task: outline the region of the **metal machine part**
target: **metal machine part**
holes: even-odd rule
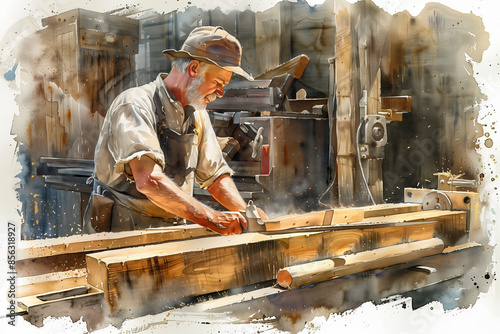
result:
[[[253,125],[252,122],[243,122],[234,128],[234,130],[231,135],[233,137],[239,142],[240,148],[236,158],[237,160],[252,161],[260,161],[261,150],[263,142],[263,133],[264,129],[261,127],[258,128]]]
[[[384,117],[377,115],[366,115],[363,119],[364,125],[362,133],[361,131],[360,144],[380,147],[385,145],[387,142],[387,136],[386,121]]]
[[[453,208],[452,202],[449,196],[442,192],[438,191],[431,191],[424,196],[422,205],[424,211],[429,210],[452,210]]]
[[[255,137],[254,138],[249,144],[249,145],[252,149],[252,153],[251,155],[252,159],[260,159],[262,149],[263,141],[263,135],[264,128],[260,127],[257,132]]]
[[[211,110],[226,111],[276,111],[284,109],[283,105],[286,98],[286,94],[290,87],[293,80],[292,75],[287,74],[275,77],[271,80],[237,81],[232,81],[225,87],[223,97],[215,100],[211,102],[207,105],[207,109]]]
[[[449,185],[455,187],[468,187],[473,188],[477,186],[477,181],[475,180],[457,179],[453,180],[448,182]]]
[[[455,191],[459,188],[473,188],[477,187],[477,181],[473,180],[461,179],[464,174],[454,175],[449,172],[441,172],[433,174],[438,176],[438,190],[442,190]]]
[[[238,125],[234,124],[227,128],[215,128],[217,135],[231,136],[242,144],[240,149],[228,163],[234,173],[233,178],[238,188],[246,200],[265,200],[265,205],[282,207],[287,205],[305,210],[317,209],[317,199],[327,190],[329,179],[328,161],[329,145],[328,118],[309,118],[277,116],[258,116],[248,117],[242,116]],[[195,195],[200,196],[205,195],[201,190],[195,188]],[[262,154],[262,147],[266,147],[265,154]],[[260,201],[257,206],[262,207]]]
[[[370,189],[367,178],[365,174],[365,170],[368,166],[366,159],[384,159],[384,147],[387,142],[386,118],[378,115],[366,115],[366,91],[363,92],[363,97],[360,102],[360,112],[362,116],[361,121],[357,129],[356,136],[356,154],[363,182],[365,186],[369,198],[372,204],[377,204]],[[362,161],[364,159],[364,164]]]
[[[248,225],[246,231],[250,232],[265,231],[265,223],[259,215],[257,209],[257,208],[254,203],[253,200],[249,200],[249,201],[246,208],[244,213],[247,220]]]
[[[429,193],[438,193],[443,194],[448,198],[451,203],[451,210],[467,211],[467,229],[469,232],[469,241],[477,241],[482,235],[482,230],[480,216],[480,208],[481,208],[479,196],[478,192],[464,191],[452,191],[417,188],[405,188],[404,203],[418,203],[423,205],[429,201],[429,208],[433,210],[431,200],[435,195]],[[444,210],[443,201],[448,202],[445,197],[441,197],[439,204]]]
[[[228,127],[232,124],[235,123],[232,118],[231,115],[223,113],[215,112],[209,112],[209,117],[211,122],[213,126],[217,128],[222,127]]]
[[[387,143],[387,135],[386,120],[384,117],[377,115],[367,115],[362,118],[362,124],[360,124],[359,139],[359,154],[362,159],[382,159],[384,156],[384,147]]]
[[[212,123],[217,136],[235,138],[241,147],[228,163],[234,173],[233,178],[240,192],[247,194],[246,200],[259,200],[258,206],[266,205],[277,209],[286,206],[308,211],[317,208],[318,200],[328,187],[329,181],[329,123],[324,111],[327,100],[319,99],[289,100],[286,95],[290,88],[294,77],[289,74],[283,74],[268,80],[240,81],[232,81],[225,87],[223,97],[215,100],[207,105],[207,109],[215,113]],[[195,195],[203,195],[200,190],[195,189]]]

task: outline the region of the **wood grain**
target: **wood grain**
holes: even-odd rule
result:
[[[365,218],[385,216],[397,214],[408,213],[422,211],[422,204],[404,203],[390,203],[388,204],[381,204],[363,207],[364,213]]]
[[[446,246],[453,245],[461,241],[466,233],[466,212],[437,212],[428,216],[429,221],[425,222],[416,217],[417,222],[409,222],[407,216],[405,222],[390,221],[384,222],[364,222],[332,226],[322,232],[310,232],[270,234],[250,233],[226,237],[217,236],[195,240],[176,241],[163,244],[129,248],[128,250],[111,250],[87,255],[88,283],[103,290],[112,309],[133,308],[137,305],[147,305],[148,309],[136,310],[146,312],[163,307],[176,300],[271,280],[275,278],[280,268],[296,264],[413,241],[429,239],[435,237],[441,238]]]
[[[273,77],[282,75],[286,74],[290,74],[293,78],[297,79],[301,78],[309,61],[309,57],[305,55],[300,55],[274,68],[269,70],[264,73],[259,75],[254,79],[259,80],[272,79]]]
[[[423,257],[434,255],[441,253],[444,248],[444,244],[442,240],[438,238],[432,238],[424,240],[394,245],[337,257],[325,260],[311,262],[284,268],[279,271],[277,275],[277,281],[280,286],[284,288],[295,288],[331,279],[350,275],[370,270],[383,268],[397,264],[413,261]]]
[[[195,224],[188,225],[173,226],[162,228],[157,228],[135,231],[107,233],[102,233],[64,237],[53,239],[46,239],[25,241],[21,241],[18,247],[17,260],[23,260],[40,258],[50,256],[54,257],[58,255],[67,254],[82,253],[101,250],[135,246],[162,242],[174,240],[181,240],[206,236],[215,235],[215,233]]]
[[[272,231],[283,230],[300,227],[317,226],[327,226],[345,223],[360,222],[364,217],[364,210],[359,208],[341,208],[331,210],[319,211],[303,214],[279,216],[265,221],[265,225],[266,231]]]

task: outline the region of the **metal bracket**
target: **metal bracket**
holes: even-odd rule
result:
[[[452,210],[453,208],[452,202],[450,198],[444,193],[439,191],[432,191],[424,196],[423,201],[423,211],[430,210]]]

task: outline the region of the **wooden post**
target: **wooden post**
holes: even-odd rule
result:
[[[337,13],[337,34],[336,38],[337,48],[337,58],[335,62],[336,70],[335,68],[337,88],[337,111],[336,122],[337,144],[337,172],[339,199],[339,205],[352,205],[354,201],[355,159],[355,132],[354,127],[355,115],[358,108],[356,107],[357,103],[356,90],[353,86],[357,80],[354,73],[357,73],[357,67],[352,55],[351,18],[347,9],[341,10]]]

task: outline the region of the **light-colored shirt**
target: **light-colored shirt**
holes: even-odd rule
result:
[[[167,89],[164,82],[165,74],[159,74],[155,81],[142,86],[126,90],[115,99],[107,112],[96,148],[94,176],[100,181],[111,186],[124,174],[131,179],[128,163],[135,158],[141,158],[146,155],[154,160],[164,169],[169,157],[165,155],[161,148],[157,132],[157,124],[156,107],[154,101],[154,94],[158,87],[167,124],[169,128],[181,134],[185,133],[185,112],[182,106]],[[220,176],[225,173],[234,174],[224,159],[208,114],[207,110],[197,110],[193,113],[195,130],[198,135],[198,139],[195,145],[198,153],[195,172],[195,179],[201,189],[206,189]],[[192,184],[190,189],[181,189],[185,192],[192,195]]]

